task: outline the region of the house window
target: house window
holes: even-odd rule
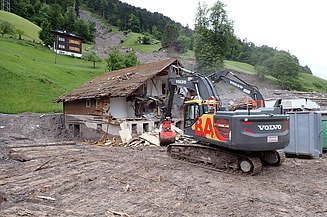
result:
[[[58,44],[58,48],[63,49],[65,49],[65,45],[61,44]]]
[[[149,123],[143,123],[143,132],[149,132]]]
[[[166,87],[166,84],[162,84],[162,93],[164,96],[166,89],[165,91]]]
[[[61,37],[59,37],[58,40],[62,42],[65,42],[65,38]]]
[[[80,41],[72,39],[69,39],[69,43],[71,44],[80,45],[81,44]]]
[[[86,107],[91,107],[91,99],[86,99]]]
[[[96,107],[99,107],[100,105],[100,99],[97,98],[96,101]]]
[[[74,124],[74,128],[73,131],[74,137],[77,137],[80,133],[80,125],[78,124]]]
[[[137,133],[137,124],[131,124],[131,127],[132,135],[136,135]]]
[[[80,52],[80,48],[79,47],[75,47],[69,46],[69,50],[72,51],[76,52]]]

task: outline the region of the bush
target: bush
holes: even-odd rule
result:
[[[189,48],[190,50],[191,44],[191,39],[188,37],[184,35],[180,35],[177,40],[178,42],[179,52],[182,53],[186,52]]]
[[[278,79],[276,82],[277,85],[284,89],[291,90],[306,91],[305,87],[302,85],[298,79],[294,77],[289,77],[289,76],[287,77],[283,77]]]
[[[134,66],[139,65],[139,62],[135,53],[130,53],[126,55],[122,54],[118,51],[116,50],[114,50],[108,54],[108,59],[107,57],[106,61],[108,65],[108,70],[110,71],[117,70]]]
[[[143,36],[142,40],[142,44],[151,44],[151,37],[149,36]]]
[[[23,35],[24,35],[24,31],[20,29],[16,29],[16,32],[18,36],[18,39],[21,40]]]
[[[97,55],[96,51],[92,50],[88,52],[87,51],[84,55],[83,53],[83,59],[85,59],[85,60],[93,62],[93,68],[95,68],[95,66],[96,62],[100,62],[102,61],[100,57]]]
[[[260,80],[265,80],[265,76],[269,74],[268,70],[267,68],[263,66],[257,65],[254,69],[257,75]]]
[[[5,34],[12,35],[14,33],[14,29],[13,25],[6,21],[1,21],[0,24],[0,33],[3,37]]]

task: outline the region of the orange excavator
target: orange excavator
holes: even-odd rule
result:
[[[285,159],[285,155],[282,149],[286,147],[289,143],[290,138],[289,133],[289,116],[284,114],[282,108],[277,104],[271,108],[265,108],[264,100],[258,89],[242,80],[232,73],[224,71],[207,76],[186,69],[178,66],[171,66],[168,76],[168,96],[166,102],[162,124],[162,129],[159,135],[160,145],[167,145],[167,149],[168,155],[174,158],[184,160],[217,170],[238,171],[254,175],[260,172],[262,168],[262,164],[279,165],[283,163]],[[234,86],[252,98],[251,108],[229,111],[223,106],[214,86],[212,82],[216,82],[223,81]],[[174,101],[175,92],[181,88],[189,92],[193,93],[193,98],[185,101],[183,105],[183,126],[184,136],[193,139],[197,143],[179,143],[175,141],[176,134],[171,128],[172,109]],[[227,76],[231,74],[236,79],[232,79]]]

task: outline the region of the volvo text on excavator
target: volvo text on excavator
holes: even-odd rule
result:
[[[260,172],[262,168],[262,163],[273,165],[281,165],[285,159],[285,155],[282,149],[286,147],[289,143],[290,138],[289,133],[289,119],[288,115],[283,114],[283,110],[277,105],[271,108],[264,107],[264,100],[258,89],[239,78],[232,73],[228,72],[215,73],[209,76],[205,76],[199,73],[193,72],[178,66],[171,66],[168,75],[168,97],[164,111],[164,115],[162,123],[162,131],[159,133],[160,145],[168,145],[167,148],[168,155],[174,158],[188,161],[219,170],[238,171],[254,175]],[[234,86],[251,97],[253,102],[251,108],[228,111],[221,103],[221,101],[212,82],[218,82],[223,81]],[[174,96],[177,89],[187,89],[188,93],[191,98],[184,101],[183,108],[183,126],[184,136],[199,141],[196,143],[176,143],[175,138],[176,134],[171,128],[172,109],[174,101]],[[227,74],[232,74],[236,79],[229,78]]]

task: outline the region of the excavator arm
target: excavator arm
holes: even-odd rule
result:
[[[240,78],[232,72],[229,70],[225,70],[223,71],[214,73],[208,76],[209,79],[216,83],[222,81],[233,86],[249,96],[255,103],[257,108],[261,107],[265,107],[265,102],[263,97],[256,86],[252,85],[249,84]],[[230,77],[232,76],[233,78]]]
[[[215,88],[210,80],[205,76],[199,73],[193,72],[184,68],[173,65],[170,68],[168,76],[168,99],[164,109],[164,118],[171,118],[171,112],[176,88],[185,88],[189,91],[194,91],[200,100],[205,100],[211,98],[213,98],[220,102],[220,99],[217,93]]]

